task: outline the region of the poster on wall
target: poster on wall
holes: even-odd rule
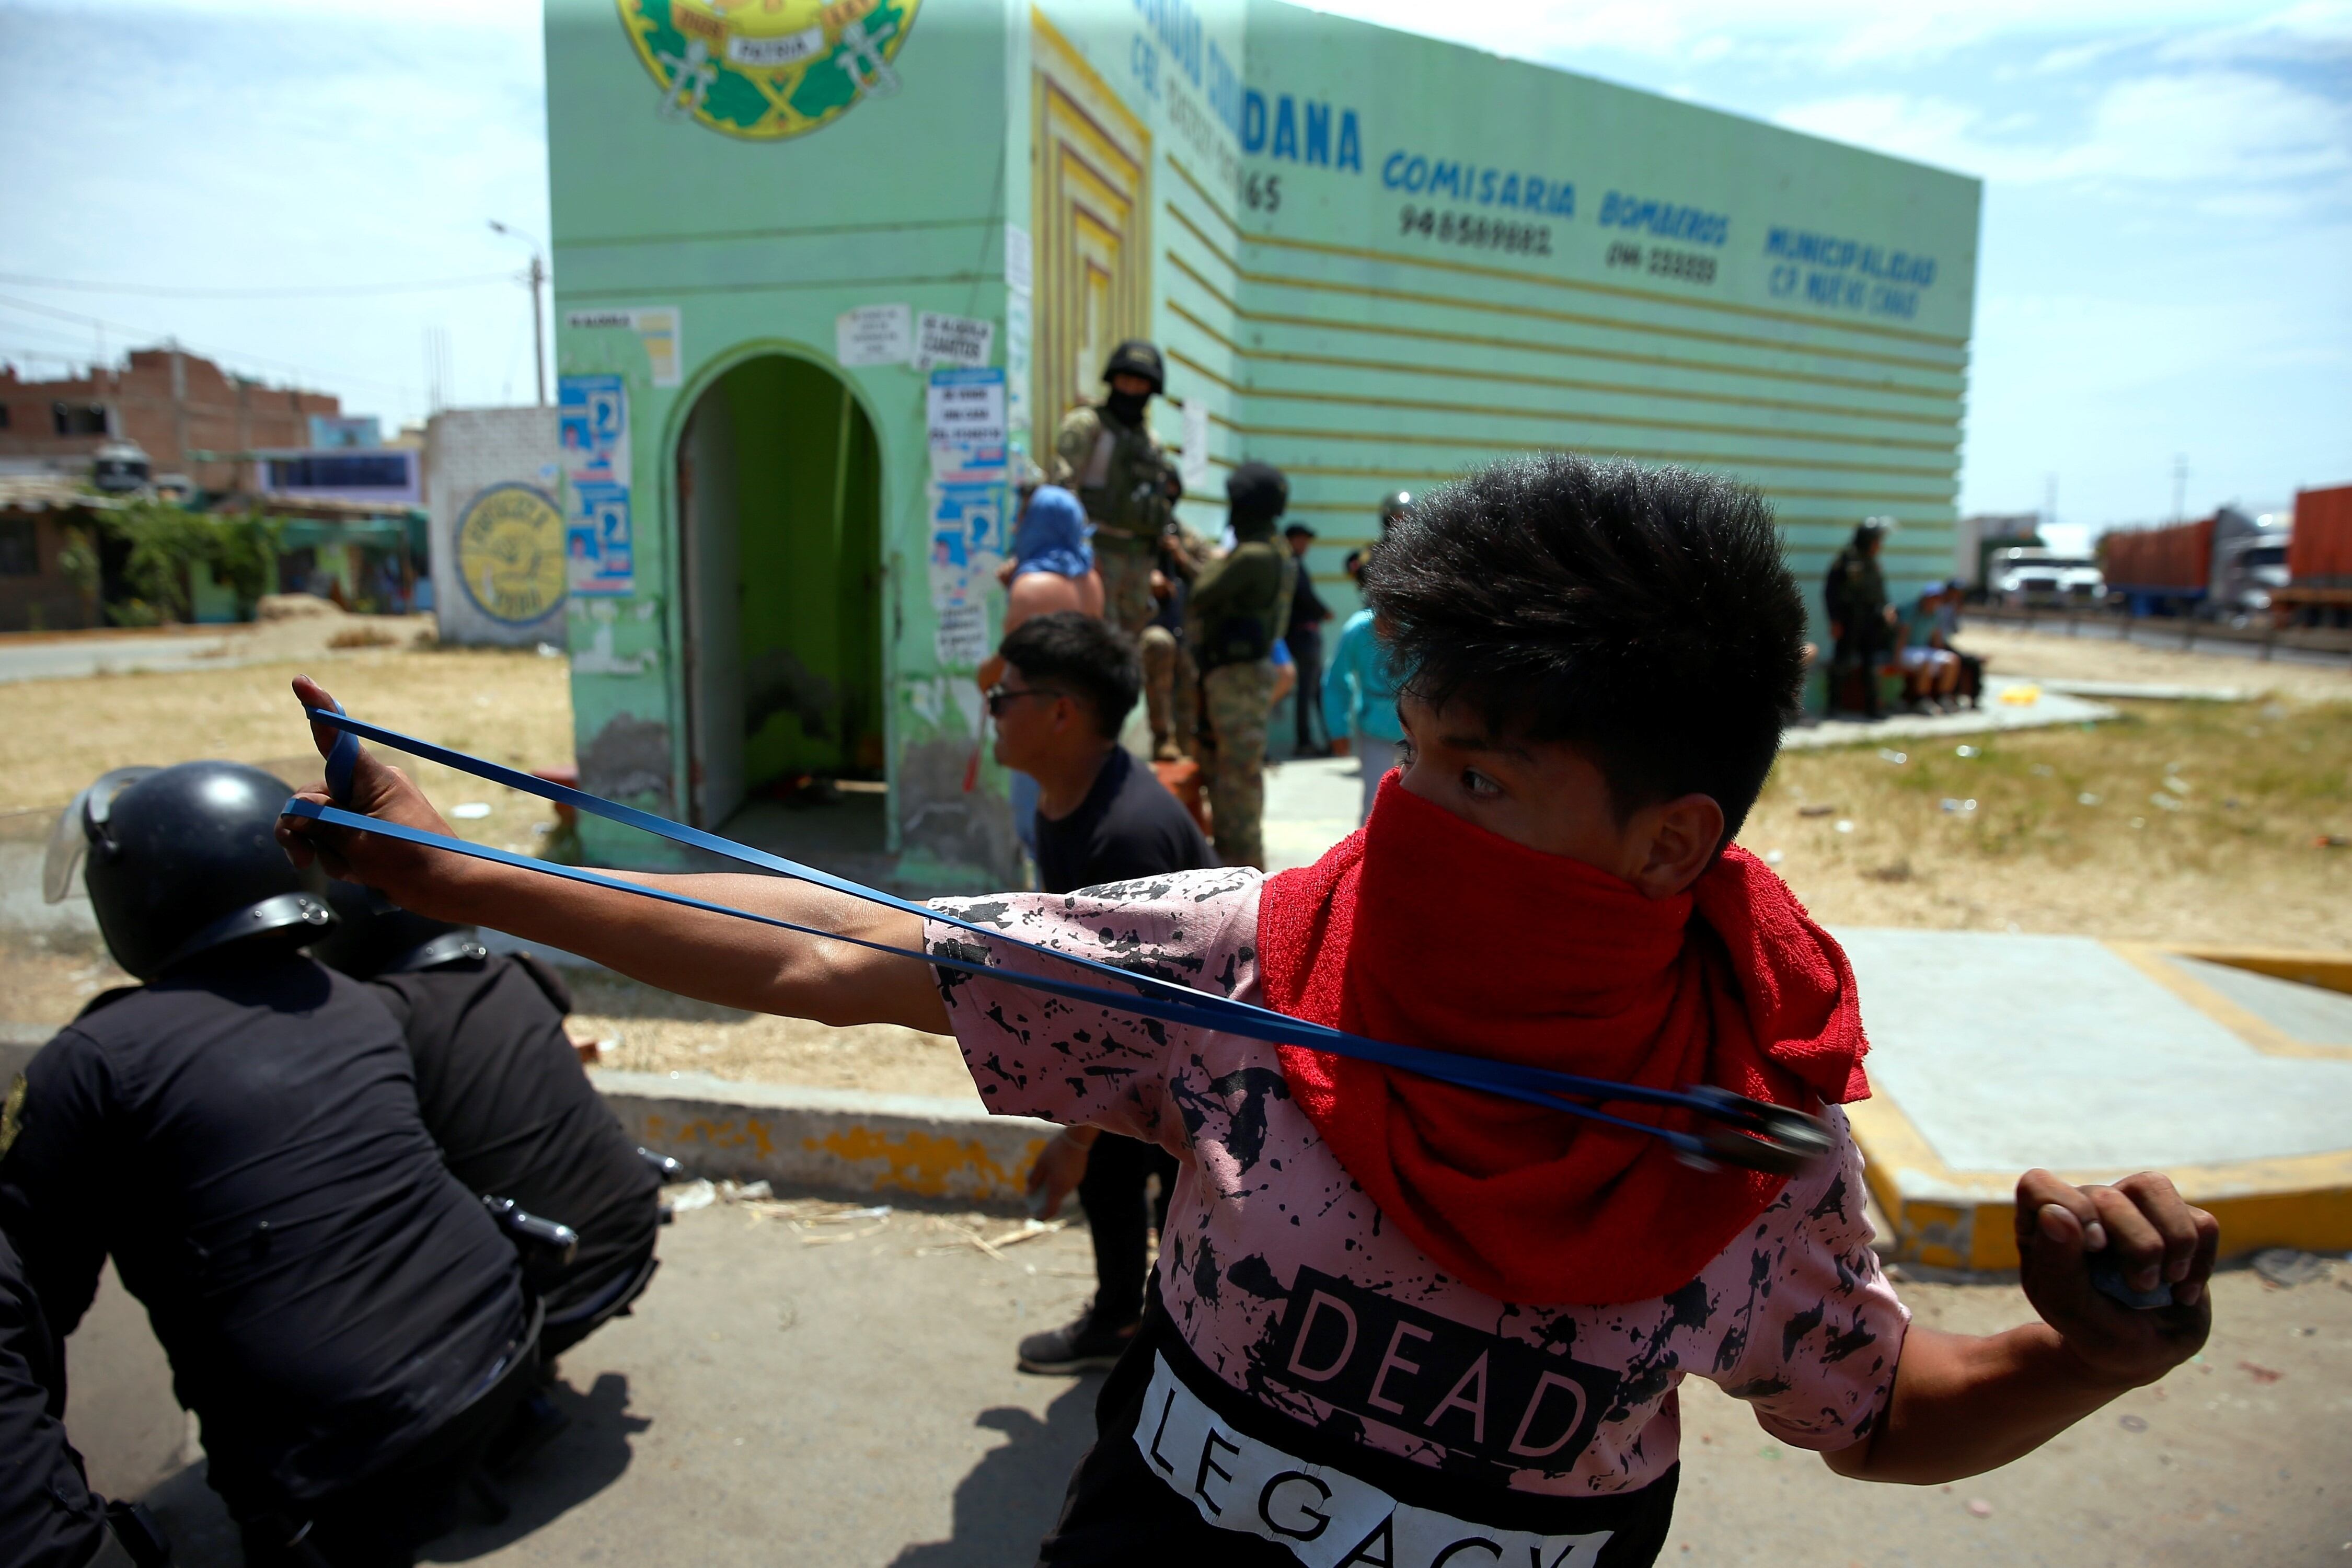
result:
[[[911,307],[905,303],[860,306],[836,316],[835,358],[846,368],[909,363],[914,356]]]
[[[559,398],[561,445],[565,500],[567,587],[571,594],[585,596],[625,596],[634,593],[634,547],[631,506],[630,439],[626,386],[622,377],[611,374],[561,377]]]
[[[1004,371],[988,367],[956,370],[933,370],[929,378],[926,410],[929,444],[934,450],[969,447],[1003,447],[1007,439]],[[940,465],[935,457],[933,467],[936,471]]]
[[[987,365],[992,354],[995,324],[991,321],[926,311],[919,318],[915,362],[919,370],[946,365],[976,368]]]
[[[677,306],[572,310],[566,313],[565,327],[573,330],[622,330],[636,332],[647,356],[650,384],[656,388],[674,388],[682,384],[682,310]]]
[[[1208,491],[1211,468],[1209,447],[1209,413],[1205,403],[1198,395],[1184,401],[1182,407],[1182,448],[1180,466],[1181,483],[1187,493],[1193,494]]]
[[[1034,447],[1034,439],[1030,430],[1031,416],[1029,390],[1032,373],[1031,356],[1034,325],[1032,296],[1026,289],[1008,290],[1005,322],[1005,360],[1007,417],[1010,438],[1027,449]]]

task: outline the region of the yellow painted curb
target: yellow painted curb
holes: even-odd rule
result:
[[[1895,1234],[1897,1258],[1931,1267],[2011,1271],[2018,1267],[2013,1194],[2018,1173],[1954,1171],[1948,1167],[1885,1090],[1873,1083],[1873,1098],[1844,1108],[1865,1163],[1865,1180]],[[2281,1246],[2321,1252],[2352,1251],[2352,1150],[2305,1156],[2168,1168],[2165,1172],[2191,1203],[2214,1214],[2221,1226],[2221,1251],[2225,1258]],[[2133,1173],[2124,1169],[2056,1172],[2076,1185],[2108,1183]]]

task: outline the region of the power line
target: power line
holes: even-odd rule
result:
[[[368,284],[306,286],[268,289],[219,289],[55,279],[0,273],[0,284],[90,293],[153,296],[163,298],[226,300],[348,297],[433,291],[524,280],[521,273],[511,271],[431,280]]]
[[[339,381],[391,392],[405,398],[413,394],[409,386],[344,373],[331,373],[241,351],[187,342],[145,328],[69,311],[0,295],[0,307],[28,311],[86,326],[102,327],[129,336],[176,343],[181,347],[220,360],[240,360],[320,381]]]

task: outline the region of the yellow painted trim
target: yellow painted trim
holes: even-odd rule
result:
[[[1147,149],[1150,144],[1150,132],[1144,121],[1128,109],[1122,97],[1114,90],[1071,42],[1051,24],[1042,10],[1032,5],[1032,25],[1038,38],[1047,43],[1066,67],[1105,100],[1102,106],[1125,122]]]
[[[1183,227],[1191,232],[1211,256],[1228,269],[1238,275],[1242,270],[1237,260],[1222,250],[1212,238],[1193,222],[1191,216],[1171,202],[1163,201],[1164,210]]]
[[[1874,1081],[1872,1098],[1843,1108],[1864,1160],[1864,1180],[1896,1234],[1897,1258],[1932,1267],[2013,1271],[2019,1266],[2014,1234],[2014,1173],[1955,1171],[1948,1167],[1886,1091]],[[2221,1255],[2230,1258],[2281,1245],[2315,1251],[2352,1251],[2352,1149],[2313,1155],[2167,1168],[2165,1172],[2189,1202],[2214,1214],[2221,1225]],[[2120,1169],[2058,1172],[2062,1179],[2079,1185],[2109,1183],[2132,1173]]]
[[[1721,300],[1695,298],[1616,284],[1605,284],[1408,253],[1342,246],[1244,230],[1220,209],[1218,215],[1242,242],[1426,268],[1733,315],[1953,348],[1966,351],[1968,339],[1874,323],[1817,319],[1797,312]],[[1170,163],[1214,208],[1216,203],[1181,161],[1171,156]]]
[[[1339,441],[1451,447],[1480,451],[1542,451],[1576,448],[1599,449],[1593,441],[1509,441],[1480,437],[1245,425],[1213,413],[1211,419],[1249,437]],[[1800,456],[1783,457],[1760,454],[1707,454],[1647,450],[1612,445],[1606,448],[1610,455],[1673,463],[1864,474],[1906,478],[1945,479],[1957,473],[1958,462],[1947,468],[1858,463]],[[1605,416],[1559,415],[1551,416],[1565,424],[1620,424]],[[1769,433],[1749,432],[1762,438]]]
[[[1176,173],[1191,186],[1211,211],[1234,235],[1237,243],[1248,237],[1233,216],[1227,212],[1215,197],[1181,160],[1171,154],[1168,161]]]
[[[1402,468],[1284,464],[1284,472],[1294,478],[1303,476],[1389,479],[1432,484],[1443,483],[1465,477],[1477,465],[1470,464],[1449,469]],[[1788,489],[1757,487],[1768,500],[1777,498],[1829,500],[1862,505],[1916,505],[1948,508],[1953,492],[1948,488],[1940,495],[1916,492],[1903,493]],[[1605,458],[1615,454],[1608,450],[1587,450],[1586,456]]]
[[[2147,978],[2191,1007],[2233,1033],[2252,1047],[2267,1055],[2312,1059],[2352,1060],[2352,1045],[2333,1045],[2298,1040],[2167,960],[2168,952],[2202,957],[2187,950],[2122,942],[2109,942],[2103,944]],[[2347,969],[2352,969],[2352,960],[2343,960]]]
[[[1818,344],[1797,343],[1761,336],[1725,332],[1576,311],[1328,279],[1303,279],[1239,268],[1236,275],[1247,282],[1440,308],[1478,311],[1520,320],[1542,321],[1645,336],[1663,336],[1769,353],[1870,363],[1964,380],[1967,365]]]
[[[2185,955],[2341,993],[2352,994],[2352,953],[2261,949],[2221,949],[2182,945],[2169,949]]]
[[[1406,327],[1383,322],[1305,316],[1244,310],[1171,249],[1164,258],[1237,319],[1269,325],[1394,337],[1457,345],[1488,347],[1715,374],[1750,376],[1780,383],[1794,380],[1885,395],[1896,395],[1958,405],[1963,395],[1960,387],[1948,390],[1912,385],[1891,379],[1870,380],[1820,372],[1793,375],[1786,370],[1699,361],[1520,337],[1509,338]],[[1250,357],[1280,362],[1357,366],[1393,374],[1453,374],[1494,380],[1485,373],[1445,370],[1422,365],[1344,361],[1255,349],[1244,351]],[[1170,309],[1190,315],[1171,299]],[[1957,424],[1957,412],[1950,420],[1936,420],[1937,424]],[[1855,413],[1854,417],[1877,417],[1881,416]]]
[[[1838,434],[1815,430],[1657,419],[1602,411],[1452,403],[1443,401],[1371,396],[1300,390],[1252,387],[1247,394],[1253,398],[1492,418],[1551,421],[1567,420],[1696,434],[1721,435],[1760,439],[1805,441],[1848,447],[1864,447],[1949,455],[1957,458],[1957,442]],[[1657,395],[1654,391],[1636,395]]]
[[[1832,405],[1672,387],[1611,383],[1520,373],[1243,349],[1172,300],[1170,308],[1234,353],[1254,359],[1371,373],[1381,375],[1422,374],[1677,402],[1701,402],[1822,416],[1926,426],[1956,433],[1940,442],[1870,437],[1820,437],[1816,438],[1942,451],[1954,450],[1958,443],[1954,420],[1935,415],[1842,407]],[[1369,405],[1524,416],[1527,411],[1401,399],[1339,398],[1312,391],[1253,386],[1245,389],[1252,396],[1304,400],[1360,402]],[[1428,335],[1444,342],[1486,342],[1433,333]],[[1495,345],[1526,349],[1538,345],[1496,340]],[[1171,254],[1170,259],[1181,268],[1182,259]]]

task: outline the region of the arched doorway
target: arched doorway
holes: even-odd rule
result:
[[[866,414],[838,377],[813,362],[774,353],[732,367],[697,399],[677,445],[677,492],[683,548],[686,678],[689,718],[691,820],[716,827],[749,799],[804,776],[875,780],[884,777],[879,445]]]

